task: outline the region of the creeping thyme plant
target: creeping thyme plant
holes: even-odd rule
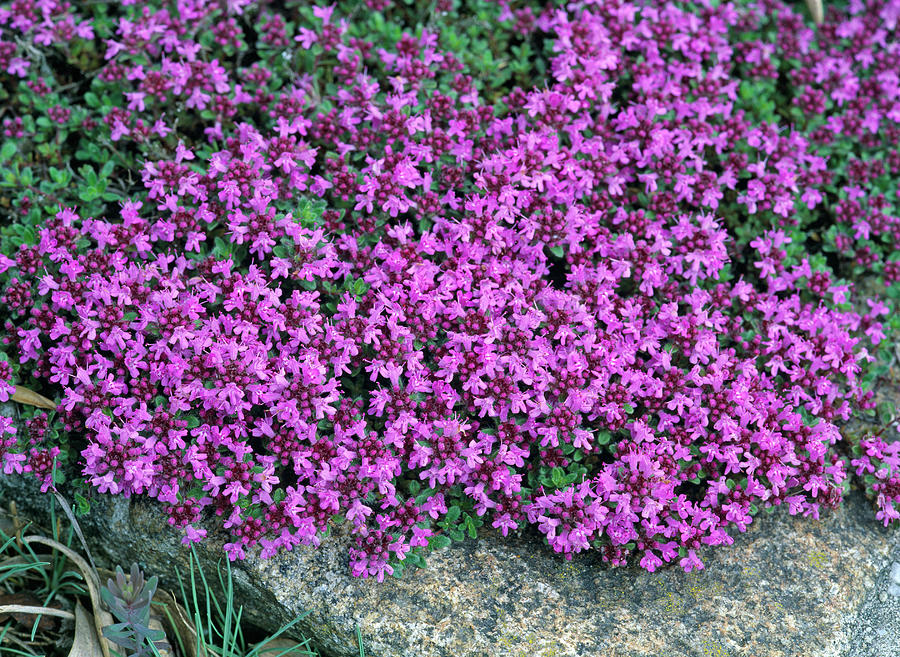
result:
[[[807,517],[838,505],[854,479],[869,493],[884,524],[900,518],[900,452],[890,404],[875,405],[873,386],[892,363],[900,290],[900,0],[828,2],[824,24],[814,27],[802,3],[591,0],[547,4],[516,0],[344,0],[325,7],[294,1],[14,2],[0,4],[0,99],[2,103],[0,283],[0,402],[19,384],[58,400],[58,409],[0,419],[0,457],[5,475],[29,472],[48,488],[67,475],[84,505],[96,493],[153,497],[190,544],[214,527],[227,532],[231,559],[318,544],[332,523],[344,523],[353,540],[348,563],[355,576],[378,578],[423,565],[426,553],[491,526],[503,535],[533,527],[564,557],[592,548],[613,565],[702,567],[700,547],[732,543],[761,510],[783,505]],[[874,414],[888,430],[842,436],[845,422]]]

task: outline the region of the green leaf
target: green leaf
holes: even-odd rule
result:
[[[52,181],[56,183],[63,184],[66,182],[66,172],[55,167],[51,166],[48,168],[48,172]]]
[[[885,425],[891,422],[895,416],[895,404],[891,401],[887,400],[878,403],[876,408],[879,421]]]
[[[81,166],[78,170],[80,174],[90,186],[94,185],[98,182],[98,178],[93,166],[86,164]]]
[[[434,550],[448,547],[452,543],[451,539],[446,536],[442,534],[437,534],[429,537],[429,547]]]
[[[557,488],[563,488],[566,484],[566,479],[565,474],[562,468],[557,466],[552,469],[551,474],[551,480],[553,484]]]
[[[739,89],[739,93],[740,97],[744,100],[749,100],[753,99],[757,92],[754,83],[746,80],[740,83]]]
[[[449,507],[448,511],[444,519],[448,523],[453,523],[457,521],[461,514],[460,507],[455,505]]]
[[[15,233],[21,239],[21,243],[31,245],[36,242],[36,234],[34,228],[20,224],[15,224],[12,228]]]
[[[468,534],[470,538],[475,539],[477,538],[477,528],[475,522],[471,516],[467,515],[465,519],[465,525]]]
[[[405,561],[410,563],[416,567],[423,569],[427,568],[427,563],[421,555],[411,552],[406,555]]]
[[[85,202],[90,202],[96,200],[100,195],[95,188],[89,187],[81,191],[80,191],[78,195],[81,200]]]
[[[16,153],[18,149],[18,144],[14,141],[6,141],[0,149],[0,161],[6,161],[12,157]]]
[[[75,508],[74,510],[76,515],[81,516],[86,515],[90,510],[90,503],[84,496],[77,492],[75,492],[74,496],[75,504]]]
[[[353,282],[351,289],[355,295],[361,295],[365,293],[369,289],[369,285],[362,279],[358,279]]]
[[[565,248],[561,245],[556,245],[549,248],[549,250],[555,257],[559,258],[563,258],[565,254]]]

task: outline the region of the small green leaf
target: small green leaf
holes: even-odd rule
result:
[[[427,568],[427,563],[421,555],[411,552],[406,555],[405,561],[410,563],[414,566],[423,569]]]
[[[461,514],[461,509],[457,506],[450,506],[444,520],[449,523],[453,523],[457,521]]]
[[[552,469],[551,474],[551,480],[553,484],[556,488],[563,488],[566,484],[566,480],[564,471],[561,467],[557,466]]]
[[[369,285],[362,279],[358,279],[354,281],[352,287],[352,291],[357,295],[361,295],[365,293],[369,289]]]
[[[90,510],[90,502],[83,496],[77,492],[74,494],[75,506],[74,512],[75,510],[76,515],[81,516],[86,515]]]
[[[0,149],[0,161],[6,161],[12,157],[16,153],[18,149],[18,144],[13,141],[6,141]]]
[[[434,550],[443,548],[448,547],[452,543],[451,539],[446,536],[442,534],[440,534],[429,537],[429,547]]]
[[[883,424],[888,424],[895,418],[895,405],[892,401],[886,400],[877,404],[877,412],[879,421]]]
[[[98,182],[98,177],[92,165],[86,164],[80,167],[79,170],[80,175],[84,178],[88,185],[93,186]]]

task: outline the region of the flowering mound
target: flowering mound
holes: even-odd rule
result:
[[[891,302],[900,294],[900,197],[899,0],[852,2],[814,28],[794,3],[575,2],[564,9],[524,2],[348,0],[328,7],[229,0],[76,5],[16,0],[0,8],[0,98],[9,106],[0,158],[8,224],[0,240],[0,402],[21,385],[60,400],[56,413],[28,411],[0,420],[0,456],[5,474],[31,472],[49,488],[68,474],[84,505],[93,491],[156,498],[188,541],[201,540],[214,517],[232,537],[225,550],[236,559],[258,544],[264,557],[298,544],[317,545],[332,520],[347,522],[356,540],[349,561],[354,575],[384,577],[488,523],[503,534],[534,525],[565,558],[592,547],[617,566],[635,561],[650,571],[675,559],[686,570],[702,567],[697,548],[733,542],[729,529],[745,530],[760,509],[786,504],[794,515],[837,506],[855,474],[875,500],[883,523],[900,518],[900,444],[881,435],[841,436],[839,424],[875,408],[871,386],[893,357],[890,338],[900,326]],[[880,283],[886,294],[860,302],[850,278]]]

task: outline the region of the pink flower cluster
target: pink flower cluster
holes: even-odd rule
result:
[[[62,392],[57,423],[80,452],[79,471],[98,492],[155,497],[192,542],[215,517],[233,538],[225,548],[233,559],[258,544],[264,557],[299,544],[317,545],[333,516],[344,517],[357,539],[349,561],[354,575],[384,577],[414,549],[429,545],[451,506],[463,506],[504,535],[531,524],[565,557],[594,547],[613,565],[637,561],[649,571],[675,559],[686,570],[701,568],[700,547],[732,543],[729,530],[745,531],[759,508],[787,504],[792,514],[813,515],[839,504],[852,467],[878,477],[879,520],[898,518],[898,443],[862,441],[866,456],[848,461],[837,424],[873,405],[860,377],[882,338],[887,305],[872,300],[863,316],[849,306],[851,287],[817,268],[797,240],[805,217],[835,196],[839,228],[890,235],[900,220],[863,191],[875,164],[854,167],[854,183],[835,191],[823,149],[838,135],[897,144],[900,128],[896,2],[857,2],[814,34],[791,5],[699,2],[695,14],[672,3],[584,2],[531,12],[503,2],[502,30],[541,35],[551,43],[546,84],[492,95],[431,28],[381,49],[359,38],[336,7],[318,8],[294,36],[279,17],[262,12],[256,25],[262,42],[288,53],[316,49],[316,69],[276,83],[265,61],[242,67],[207,58],[190,25],[211,20],[219,48],[239,48],[233,17],[255,10],[251,2],[230,3],[228,16],[199,1],[179,0],[176,12],[146,6],[122,18],[106,45],[100,79],[120,89],[126,102],[97,117],[96,131],[122,147],[147,148],[140,195],[122,204],[117,216],[89,217],[68,206],[46,220],[33,245],[23,245],[0,282],[0,306],[7,317],[2,351]],[[798,104],[812,115],[804,127],[758,122],[738,107],[740,81],[771,78],[772,42],[737,39],[777,10],[777,47],[797,57]],[[31,461],[8,418],[0,418],[0,454],[5,472],[46,473],[59,451],[34,427]],[[94,39],[90,25],[67,14],[42,18],[15,1],[0,22],[44,45],[69,28],[81,39]],[[742,243],[730,230],[732,223],[763,217],[768,227]],[[164,111],[175,104],[194,123],[182,133]]]
[[[855,474],[862,477],[875,493],[878,510],[876,516],[886,527],[891,521],[900,520],[900,441],[887,442],[878,435],[862,438],[852,452],[857,456],[850,461],[855,470]]]

